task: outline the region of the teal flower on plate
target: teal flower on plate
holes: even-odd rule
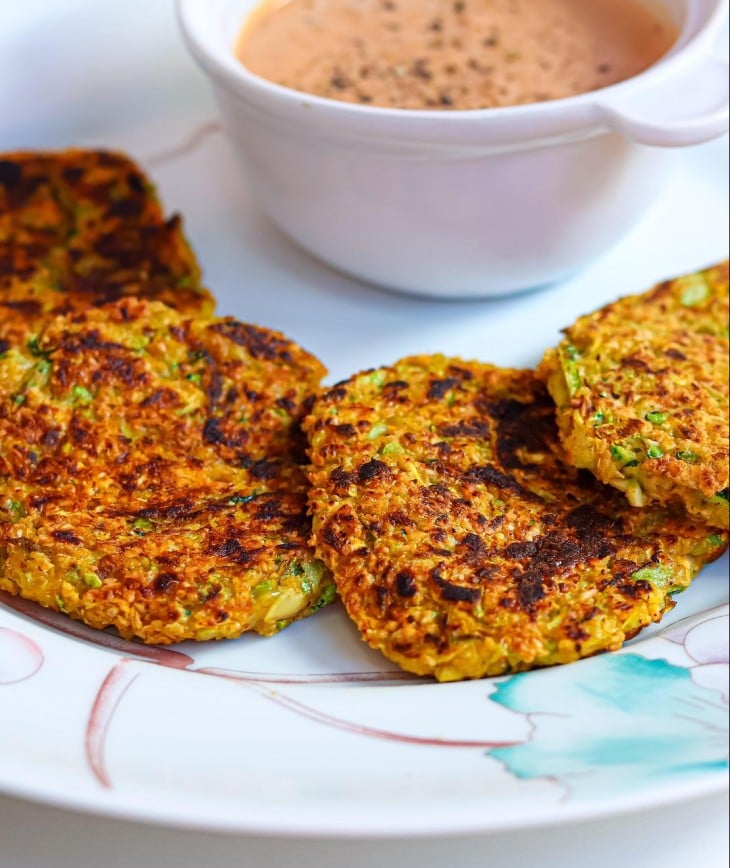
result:
[[[509,678],[498,684],[490,699],[518,713],[527,714],[534,728],[530,739],[524,744],[491,750],[490,754],[520,779],[549,778],[567,786],[572,795],[601,796],[728,769],[728,708],[719,692],[694,683],[689,670],[660,659],[651,660],[634,654],[603,655],[581,663]]]

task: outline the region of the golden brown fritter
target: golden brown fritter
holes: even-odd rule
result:
[[[113,625],[123,637],[158,643],[235,637],[250,629],[268,636],[333,599],[332,579],[309,547],[303,438],[298,425],[325,370],[317,360],[280,334],[228,319],[191,321],[161,303],[127,299],[99,309],[54,321],[24,349],[10,349],[0,361],[0,588],[61,611],[98,629]]]
[[[663,283],[644,295],[627,297],[581,319],[565,331],[566,337],[557,349],[548,352],[540,369],[556,402],[561,437],[571,463],[590,470],[602,481],[624,491],[631,505],[682,503],[691,514],[716,527],[728,528],[729,441],[728,262],[700,272]]]
[[[11,344],[24,344],[29,336],[38,333],[52,316],[82,311],[127,296],[139,296],[162,301],[182,311],[210,316],[215,304],[201,284],[200,271],[182,230],[178,215],[166,220],[151,184],[138,167],[124,155],[100,151],[72,150],[63,152],[28,152],[0,155],[0,354]]]
[[[543,384],[533,372],[508,370],[436,356],[423,356],[356,376],[320,397],[304,425],[310,442],[310,499],[316,551],[332,572],[347,610],[366,642],[409,671],[449,681],[567,662],[619,646],[673,606],[672,595],[686,588],[700,567],[722,554],[728,539],[666,509],[630,510],[621,494],[568,465],[558,441],[553,404]]]

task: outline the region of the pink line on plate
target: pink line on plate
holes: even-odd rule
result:
[[[178,144],[151,156],[145,160],[145,164],[151,168],[163,165],[191,154],[210,136],[222,130],[221,124],[216,121],[210,121],[200,126],[189,134],[186,139]]]
[[[44,655],[37,643],[26,636],[14,630],[0,627],[0,648],[9,657],[0,660],[0,685],[16,684],[33,677],[40,669],[44,662]]]
[[[113,786],[105,764],[105,752],[106,740],[113,717],[124,695],[139,676],[139,673],[133,673],[128,670],[127,664],[132,661],[123,658],[107,675],[96,696],[87,724],[85,742],[87,760],[94,776],[105,789],[109,789]]]
[[[229,679],[255,690],[264,698],[298,715],[327,726],[362,736],[413,745],[456,748],[489,749],[514,746],[523,743],[520,741],[470,740],[466,739],[444,739],[403,734],[352,722],[328,714],[283,694],[264,688],[259,682],[242,678],[236,678],[224,672],[211,669],[195,670],[201,674]]]

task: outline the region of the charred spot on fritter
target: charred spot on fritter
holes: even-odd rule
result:
[[[477,418],[460,421],[454,424],[448,424],[441,427],[438,432],[440,436],[450,438],[463,437],[486,438],[489,433],[489,425],[482,419]]]
[[[480,483],[484,485],[491,486],[499,490],[520,493],[525,491],[512,476],[499,470],[494,465],[484,465],[480,466],[470,467],[464,475],[464,479],[472,483]]]
[[[460,602],[475,603],[481,598],[481,590],[477,587],[468,587],[450,582],[443,578],[440,566],[431,570],[431,578],[433,582],[439,590],[443,600],[454,602]]]
[[[355,426],[351,424],[344,424],[340,425],[334,425],[333,427],[336,433],[346,438],[355,436],[357,434],[357,430]]]
[[[360,465],[357,471],[357,475],[359,483],[366,483],[379,477],[386,477],[391,473],[386,463],[377,459],[372,459]]]
[[[23,174],[23,170],[21,164],[16,161],[5,159],[0,160],[0,185],[10,190],[19,183]]]
[[[268,331],[248,324],[241,323],[231,319],[226,319],[210,327],[212,330],[224,336],[238,345],[246,348],[253,358],[272,361],[277,359],[286,362],[291,360],[290,348],[288,342],[279,338]]]
[[[410,598],[415,596],[417,592],[417,585],[413,574],[407,570],[401,570],[396,577],[396,589],[399,596],[406,598]]]
[[[469,531],[464,537],[461,542],[459,547],[463,554],[464,560],[468,563],[478,563],[486,559],[489,553],[488,547],[479,535]]]
[[[437,400],[442,399],[450,391],[459,385],[459,380],[452,377],[447,377],[449,378],[432,380],[429,385],[427,393],[427,397],[430,399]]]
[[[346,471],[341,467],[335,467],[330,474],[330,479],[334,487],[340,489],[346,489],[351,485],[355,484],[357,480],[356,474]]]
[[[554,405],[546,390],[539,383],[531,401],[527,403],[509,399],[490,403],[490,411],[497,420],[497,429],[496,440],[499,459],[505,468],[516,468],[529,466],[533,463],[525,460],[525,456],[542,455],[545,451],[553,448],[555,438]]]

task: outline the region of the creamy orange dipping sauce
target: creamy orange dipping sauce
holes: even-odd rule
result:
[[[267,0],[247,21],[236,48],[237,57],[251,71],[264,78],[293,89],[338,100],[384,107],[415,109],[472,109],[525,104],[577,95],[636,76],[666,53],[678,36],[677,29],[657,7],[633,0],[384,0]]]

